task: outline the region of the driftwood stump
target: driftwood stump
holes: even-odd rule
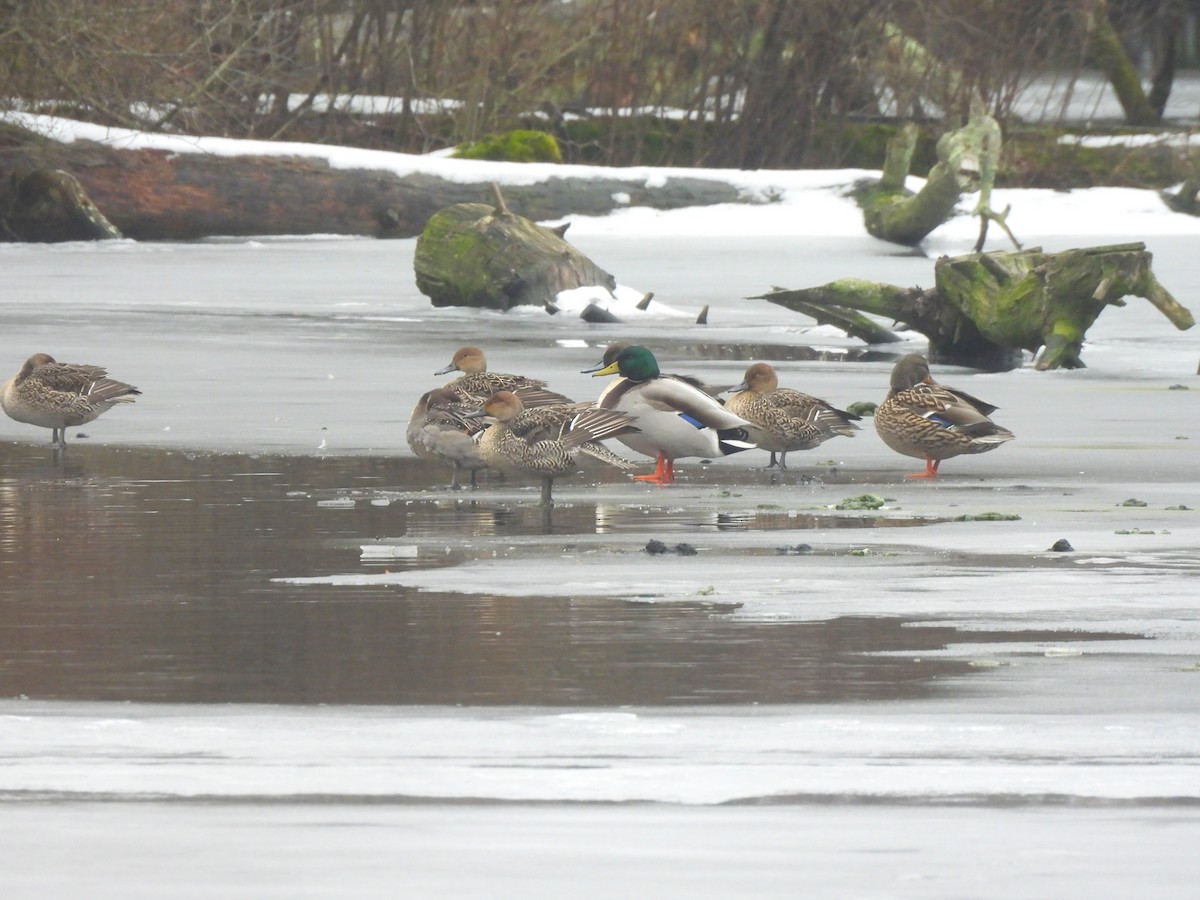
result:
[[[616,280],[563,239],[564,229],[545,228],[508,210],[498,187],[493,185],[495,204],[465,203],[450,206],[432,216],[416,243],[414,261],[417,286],[437,306],[465,306],[504,310],[520,305],[538,305],[553,311],[554,300],[560,291],[594,285],[615,289]]]
[[[123,235],[98,209],[75,177],[65,171],[41,169],[23,174],[13,173],[10,178],[9,189],[0,206],[0,226],[10,241],[49,243],[82,240],[120,239]]]
[[[859,186],[857,197],[868,233],[879,239],[908,246],[916,246],[930,233],[954,215],[956,206],[963,194],[979,192],[979,199],[971,214],[981,217],[980,235],[975,250],[980,251],[986,238],[988,222],[996,221],[1019,248],[1005,222],[1008,212],[997,213],[991,209],[990,200],[1001,148],[1001,128],[976,97],[969,122],[961,128],[943,134],[937,144],[938,163],[931,169],[925,185],[915,194],[905,187],[918,137],[918,128],[911,122],[902,127],[889,143],[880,181]]]
[[[899,320],[928,337],[930,360],[989,369],[1003,369],[1020,365],[1023,350],[1036,354],[1037,369],[1082,368],[1081,350],[1086,331],[1107,306],[1124,306],[1123,297],[1130,295],[1146,298],[1181,331],[1193,326],[1194,318],[1156,279],[1151,268],[1152,256],[1141,242],[1046,253],[1039,249],[940,258],[935,264],[935,289],[905,288],[847,278],[820,287],[798,290],[777,289],[757,297],[837,324],[837,317],[856,310]]]

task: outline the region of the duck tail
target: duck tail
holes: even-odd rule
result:
[[[621,456],[602,444],[594,442],[586,442],[579,447],[579,453],[585,454],[602,462],[627,470],[637,468],[638,464]]]
[[[84,394],[92,403],[134,402],[135,395],[140,395],[141,391],[132,385],[108,378],[103,378],[90,385]]]
[[[563,447],[578,448],[585,444],[640,431],[633,423],[634,418],[626,413],[615,410],[596,408],[591,408],[581,412],[571,420],[569,430],[562,438]]]
[[[718,429],[718,445],[724,455],[728,455],[757,447],[757,439],[750,429],[743,427],[731,427],[733,428]]]

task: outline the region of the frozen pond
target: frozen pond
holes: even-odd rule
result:
[[[793,458],[786,474],[764,472],[765,453],[679,463],[680,484],[660,489],[605,472],[561,481],[552,513],[538,509],[536,486],[510,479],[451,494],[446,470],[412,458],[402,435],[413,403],[461,343],[485,346],[493,369],[539,375],[577,399],[597,395],[601,382],[580,374],[613,338],[635,338],[657,350],[665,368],[733,384],[751,360],[773,360],[783,381],[839,404],[883,398],[892,360],[919,342],[873,349],[746,295],[856,276],[906,285],[932,283],[932,261],[861,237],[623,235],[582,222],[572,240],[624,283],[653,293],[662,306],[623,325],[586,325],[574,316],[433,310],[412,284],[412,243],[323,238],[181,245],[0,246],[6,281],[2,320],[9,371],[35,351],[102,365],[145,391],[136,404],[107,413],[55,455],[43,431],[0,418],[0,819],[10,837],[4,897],[382,896],[933,897],[1193,896],[1200,834],[1200,430],[1199,344],[1136,297],[1100,317],[1078,372],[935,373],[1000,406],[996,418],[1019,437],[994,453],[948,461],[939,484],[906,483],[914,462],[891,454],[870,429]],[[1161,282],[1195,312],[1200,289],[1197,235],[1126,233],[1115,223],[1101,234],[1021,236],[1048,249],[1146,239]],[[888,500],[882,510],[836,510],[845,499],[871,492]],[[967,250],[954,232],[931,243],[932,254]],[[652,539],[676,552],[647,555]],[[1048,552],[1063,537],[1076,552]]]

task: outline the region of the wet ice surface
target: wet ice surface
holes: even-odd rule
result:
[[[930,284],[931,262],[865,240],[643,239],[584,234],[577,245],[670,308],[622,326],[588,326],[569,316],[432,311],[411,285],[412,242],[274,241],[180,246],[6,247],[5,343],[12,371],[32,351],[104,365],[145,392],[136,405],[102,416],[56,458],[41,431],[0,419],[0,754],[0,816],[12,841],[4,896],[264,896],[425,894],[580,896],[865,896],[1191,896],[1200,823],[1200,649],[1197,343],[1137,299],[1100,317],[1080,372],[936,373],[1002,407],[995,417],[1019,437],[992,454],[946,462],[940,484],[904,482],[915,463],[890,454],[871,430],[791,459],[792,472],[765,473],[763,455],[680,462],[681,484],[664,490],[601,471],[561,482],[551,514],[538,509],[536,485],[492,480],[472,494],[445,491],[448,472],[412,458],[401,436],[412,405],[460,343],[483,343],[494,369],[537,373],[576,398],[596,395],[600,382],[579,374],[611,339],[634,336],[659,349],[665,367],[732,384],[752,359],[774,359],[784,381],[840,404],[881,399],[893,357],[917,342],[874,351],[744,295],[853,275],[901,284]],[[1189,306],[1200,283],[1193,236],[1151,239],[1158,279]],[[878,511],[836,510],[841,501],[869,492],[887,499]],[[649,540],[696,550],[648,555]],[[689,316],[707,302],[711,325],[698,329]],[[958,521],[991,512],[1020,516],[1011,521]],[[1048,250],[1096,242],[1045,240]],[[1076,552],[1048,552],[1063,537]]]

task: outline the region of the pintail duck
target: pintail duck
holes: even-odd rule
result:
[[[676,376],[663,375],[652,352],[643,346],[634,345],[623,348],[609,365],[588,370],[595,377],[612,374],[621,376],[605,388],[598,401],[601,408],[623,411],[633,416],[639,432],[618,436],[618,440],[640,453],[657,458],[655,474],[636,476],[638,480],[667,484],[674,482],[674,461],[678,458],[723,456],[753,448],[762,432],[758,427],[729,411],[715,398],[693,384]]]
[[[759,448],[770,452],[769,468],[776,466],[776,452],[780,454],[778,462],[780,469],[786,469],[786,453],[795,450],[809,450],[835,436],[852,436],[860,429],[852,422],[860,420],[860,416],[835,408],[823,400],[793,389],[780,388],[776,370],[768,363],[755,363],[747,369],[743,382],[733,388],[734,393],[726,400],[726,409],[763,429],[763,436],[758,443]]]
[[[118,403],[133,402],[141,392],[131,385],[109,378],[104,367],[79,364],[60,363],[48,354],[38,353],[28,359],[17,374],[6,381],[0,394],[0,404],[8,416],[16,421],[52,429],[52,443],[59,447],[66,447],[65,429],[90,422]]]
[[[478,406],[477,402],[465,400],[448,388],[436,388],[423,394],[413,409],[406,432],[408,445],[418,457],[446,462],[452,466],[453,472],[449,487],[455,491],[460,487],[459,476],[464,469],[470,473],[470,487],[477,488],[476,474],[479,469],[487,468],[487,464],[475,438],[486,426],[480,419],[470,415]]]
[[[874,415],[876,429],[883,441],[896,452],[927,461],[924,472],[911,473],[909,477],[936,478],[940,461],[957,455],[987,452],[1014,438],[1014,434],[988,418],[997,408],[962,391],[933,382],[926,358],[918,354],[909,354],[898,360],[892,372],[890,391]]]
[[[488,372],[486,356],[481,349],[471,346],[465,346],[458,349],[447,366],[437,371],[434,375],[444,375],[456,370],[464,374],[444,386],[477,406],[499,390],[515,391],[519,388],[536,388],[545,389],[546,381],[508,373]],[[570,402],[567,397],[547,391],[545,397],[540,400],[534,393],[527,392],[523,401],[527,406],[544,405],[553,403]]]
[[[616,411],[581,405],[560,405],[526,409],[518,395],[510,391],[500,391],[487,398],[480,413],[490,422],[478,441],[482,457],[492,466],[542,478],[541,503],[551,504],[553,478],[576,471],[576,454],[583,453],[625,469],[633,465],[597,442],[634,431],[631,416]]]

